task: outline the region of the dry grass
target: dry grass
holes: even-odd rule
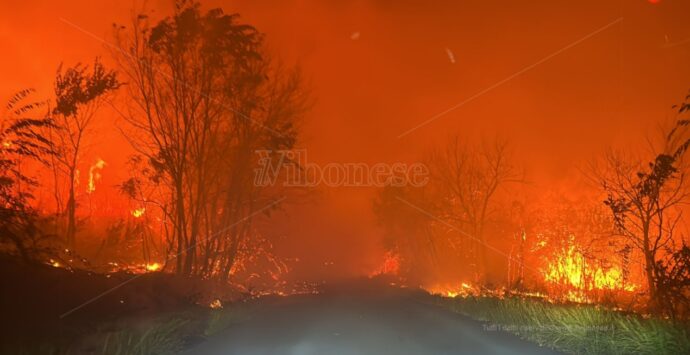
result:
[[[560,305],[536,300],[517,298],[468,297],[451,299],[437,298],[438,304],[475,319],[487,322],[486,329],[512,332],[527,340],[567,353],[584,354],[690,354],[690,333],[687,326],[674,324],[668,321],[656,319],[644,319],[634,314],[625,314],[591,305]]]

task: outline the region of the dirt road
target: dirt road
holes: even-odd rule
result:
[[[233,326],[190,350],[188,354],[312,354],[316,355],[337,354],[550,354],[554,352],[522,340],[510,334],[495,330],[480,323],[428,303],[429,296],[416,292],[371,285],[358,285],[334,287],[319,295],[293,296],[257,308],[249,319]]]

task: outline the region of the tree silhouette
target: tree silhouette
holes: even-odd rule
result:
[[[253,175],[256,162],[255,150],[289,149],[294,145],[297,135],[296,120],[305,109],[305,98],[298,71],[283,72],[261,53],[263,38],[252,26],[238,23],[238,16],[224,14],[221,9],[212,9],[203,14],[197,2],[179,1],[174,14],[150,27],[146,14],[134,18],[131,31],[116,27],[116,38],[120,47],[128,50],[113,52],[123,71],[129,76],[132,105],[127,118],[132,128],[130,140],[135,149],[146,158],[157,179],[156,184],[167,190],[162,200],[156,203],[171,226],[167,240],[172,247],[167,253],[176,260],[176,272],[186,274],[196,273],[226,277],[231,273],[244,240],[252,235],[252,220],[255,209],[275,200],[275,195],[253,185]]]
[[[661,255],[673,245],[675,229],[681,217],[680,205],[686,201],[689,195],[686,179],[686,170],[683,160],[690,143],[684,134],[689,121],[680,119],[665,137],[663,150],[655,155],[652,161],[644,165],[634,159],[612,152],[606,155],[603,168],[595,173],[597,181],[608,196],[604,202],[610,208],[616,229],[627,240],[642,254],[645,274],[650,299],[649,304],[651,309],[657,309],[665,303],[659,291],[658,280],[662,277],[658,262]],[[690,107],[684,103],[678,111],[682,114]]]
[[[76,185],[78,167],[85,144],[86,139],[94,119],[105,98],[120,86],[114,71],[106,69],[97,58],[93,64],[90,71],[88,66],[78,64],[63,71],[61,66],[58,70],[54,84],[55,100],[55,106],[52,112],[55,128],[51,135],[55,137],[56,149],[56,167],[66,177],[67,191],[66,215],[67,219],[66,236],[67,243],[74,250],[76,246],[76,210],[77,206]],[[55,181],[56,187],[59,181]]]
[[[453,223],[465,228],[470,237],[471,252],[481,269],[480,273],[486,282],[488,267],[486,228],[487,222],[495,195],[499,188],[507,183],[522,181],[522,177],[516,166],[512,163],[507,142],[496,139],[475,147],[463,144],[457,136],[444,148],[434,154],[431,163],[432,176],[448,200],[449,210],[443,215]]]
[[[34,90],[26,89],[15,94],[6,105],[6,111],[0,119],[0,240],[3,244],[8,242],[12,244],[24,260],[29,261],[33,257],[31,248],[36,246],[36,239],[42,236],[41,232],[36,226],[38,214],[31,204],[33,188],[38,184],[36,180],[22,172],[22,165],[31,161],[46,163],[45,157],[54,153],[52,143],[40,133],[43,129],[54,126],[51,119],[46,116],[36,115],[36,111],[44,107],[46,102],[34,101],[28,101]]]
[[[433,217],[440,213],[442,206],[436,201],[441,201],[432,189],[422,187],[400,186],[391,184],[380,189],[373,202],[373,210],[377,218],[378,223],[385,231],[384,246],[387,250],[401,257],[402,263],[401,268],[407,278],[417,281],[425,281],[434,271],[439,262],[438,258],[441,247],[438,240],[438,232],[435,228],[435,222]]]

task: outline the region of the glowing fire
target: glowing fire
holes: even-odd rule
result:
[[[433,295],[452,298],[459,297],[485,296],[499,298],[510,296],[514,297],[539,298],[549,302],[558,302],[567,301],[581,303],[589,303],[596,302],[597,291],[601,290],[633,292],[639,287],[628,280],[621,266],[603,267],[586,258],[573,244],[550,259],[547,266],[543,271],[543,280],[550,286],[547,293],[523,290],[513,290],[502,288],[489,289],[465,282],[463,283],[427,285],[421,287]]]
[[[465,297],[479,294],[479,290],[475,287],[467,283],[464,282],[460,284],[460,287],[445,286],[437,285],[430,287],[422,287],[430,293],[436,295],[453,298],[458,297]]]
[[[125,263],[109,262],[108,264],[110,267],[110,272],[114,273],[119,272],[125,272],[135,274],[142,274],[144,273],[161,271],[164,265],[158,262],[142,263],[137,263],[129,264]]]
[[[390,275],[398,275],[400,267],[400,256],[397,254],[389,251],[385,255],[384,260],[380,267],[370,274],[370,277],[387,274]]]
[[[138,208],[131,211],[131,215],[136,218],[139,218],[143,216],[145,212],[145,207],[140,207],[142,208]]]
[[[562,285],[571,286],[579,290],[591,290],[595,289],[604,290],[622,290],[633,291],[636,285],[626,284],[624,279],[622,270],[617,267],[612,267],[606,270],[599,267],[595,268],[587,263],[585,258],[574,246],[570,246],[563,254],[557,256],[547,267],[544,274],[545,281],[556,284]]]
[[[162,265],[156,262],[153,263],[147,264],[146,263],[145,269],[150,272],[154,272],[157,271],[161,269]]]
[[[92,165],[89,169],[89,176],[88,180],[87,193],[91,193],[95,191],[96,187],[96,181],[100,180],[101,176],[100,171],[105,167],[106,163],[101,159],[97,159],[96,163]]]

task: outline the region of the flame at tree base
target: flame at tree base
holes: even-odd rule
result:
[[[512,289],[505,287],[488,288],[466,281],[460,281],[451,283],[431,284],[421,285],[420,288],[434,295],[451,298],[462,297],[494,297],[498,298],[511,297],[538,298],[553,303],[577,303],[590,304],[599,302],[603,299],[621,301],[631,298],[639,286],[629,281],[621,267],[615,265],[608,267],[603,267],[585,257],[576,247],[572,245],[562,252],[555,255],[547,262],[545,268],[532,274],[533,278],[529,281],[530,287],[523,287],[519,289]],[[371,275],[381,275],[387,269],[386,265],[395,265],[397,271],[399,267],[399,257],[389,253],[380,268]]]
[[[399,275],[401,259],[399,255],[390,251],[385,253],[384,259],[381,265],[377,269],[370,273],[369,272],[369,277],[373,277],[383,275],[392,275],[396,276]]]
[[[621,291],[632,291],[636,290],[637,286],[627,282],[620,267],[611,267],[607,269],[590,265],[582,254],[576,250],[575,246],[570,246],[565,252],[560,255],[556,256],[555,260],[549,263],[544,273],[544,280],[554,286],[561,286],[574,289],[583,293],[582,291],[604,290]]]

